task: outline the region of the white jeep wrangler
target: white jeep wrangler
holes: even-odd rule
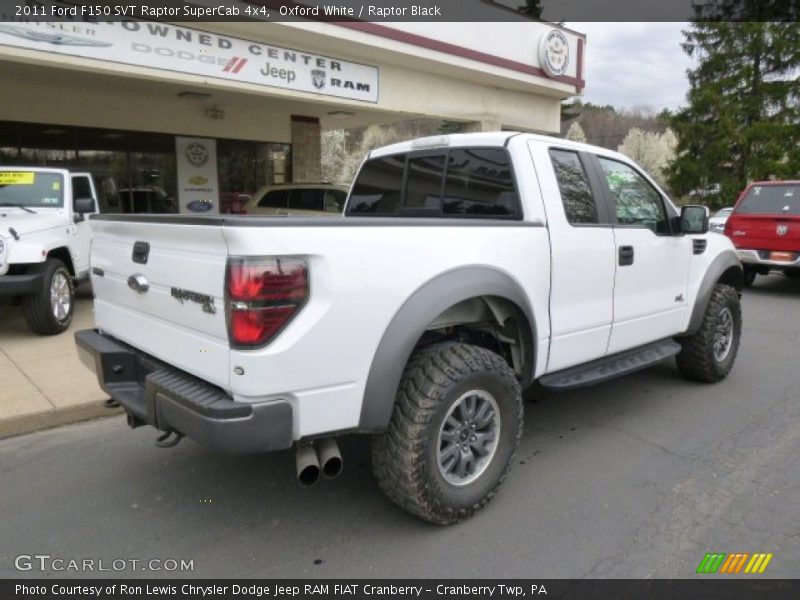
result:
[[[674,357],[684,376],[710,384],[727,376],[736,357],[741,331],[742,267],[728,238],[708,232],[708,215],[704,206],[683,207],[680,213],[656,184],[626,157],[605,149],[537,135],[497,132],[423,139],[375,150],[363,164],[348,197],[344,219],[217,216],[101,215],[93,218],[92,275],[97,329],[75,333],[81,356],[97,374],[101,386],[126,409],[130,426],[149,424],[165,432],[160,445],[170,445],[184,436],[226,452],[261,452],[296,447],[299,480],[310,484],[319,473],[333,477],[343,465],[334,440],[344,433],[372,434],[373,471],[382,490],[399,506],[429,521],[446,524],[468,517],[488,502],[511,466],[522,429],[522,389],[535,382],[559,390],[598,383]]]
[[[20,299],[26,322],[31,330],[42,335],[51,335],[60,333],[69,327],[74,312],[74,287],[79,281],[88,280],[89,270],[90,227],[86,217],[98,211],[97,191],[93,177],[88,173],[71,173],[63,169],[28,167],[0,167],[0,298]]]

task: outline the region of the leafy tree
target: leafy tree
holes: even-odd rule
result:
[[[677,138],[672,130],[668,129],[662,133],[644,131],[635,127],[628,132],[618,150],[638,163],[663,187],[666,183],[665,173],[667,166],[675,157],[675,149],[677,145]]]
[[[668,177],[672,190],[681,193],[715,184],[721,184],[720,203],[728,204],[749,181],[759,179],[797,177],[800,166],[800,84],[797,79],[800,66],[800,29],[796,23],[765,22],[776,15],[764,12],[780,2],[745,0],[712,0],[696,9],[696,19],[684,33],[683,49],[696,61],[696,67],[688,72],[690,87],[687,106],[672,116],[671,122],[679,141],[676,160],[669,166]],[[746,22],[729,22],[736,19]]]
[[[587,138],[585,133],[583,129],[578,121],[574,121],[570,126],[566,133],[565,138],[572,141],[583,143],[587,143]]]

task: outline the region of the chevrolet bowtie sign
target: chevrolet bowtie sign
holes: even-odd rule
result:
[[[216,78],[374,103],[378,101],[379,69],[374,67],[308,52],[216,34],[177,25],[142,21],[114,22],[0,22],[0,44],[47,52]]]

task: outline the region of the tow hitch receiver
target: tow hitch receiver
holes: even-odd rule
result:
[[[184,435],[174,431],[166,431],[156,439],[155,445],[160,448],[170,448],[175,446],[183,439]]]

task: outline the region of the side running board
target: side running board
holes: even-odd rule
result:
[[[656,364],[679,353],[681,346],[671,338],[660,341],[602,358],[591,362],[566,369],[543,376],[539,379],[539,383],[546,388],[559,391],[588,386],[618,377]]]

